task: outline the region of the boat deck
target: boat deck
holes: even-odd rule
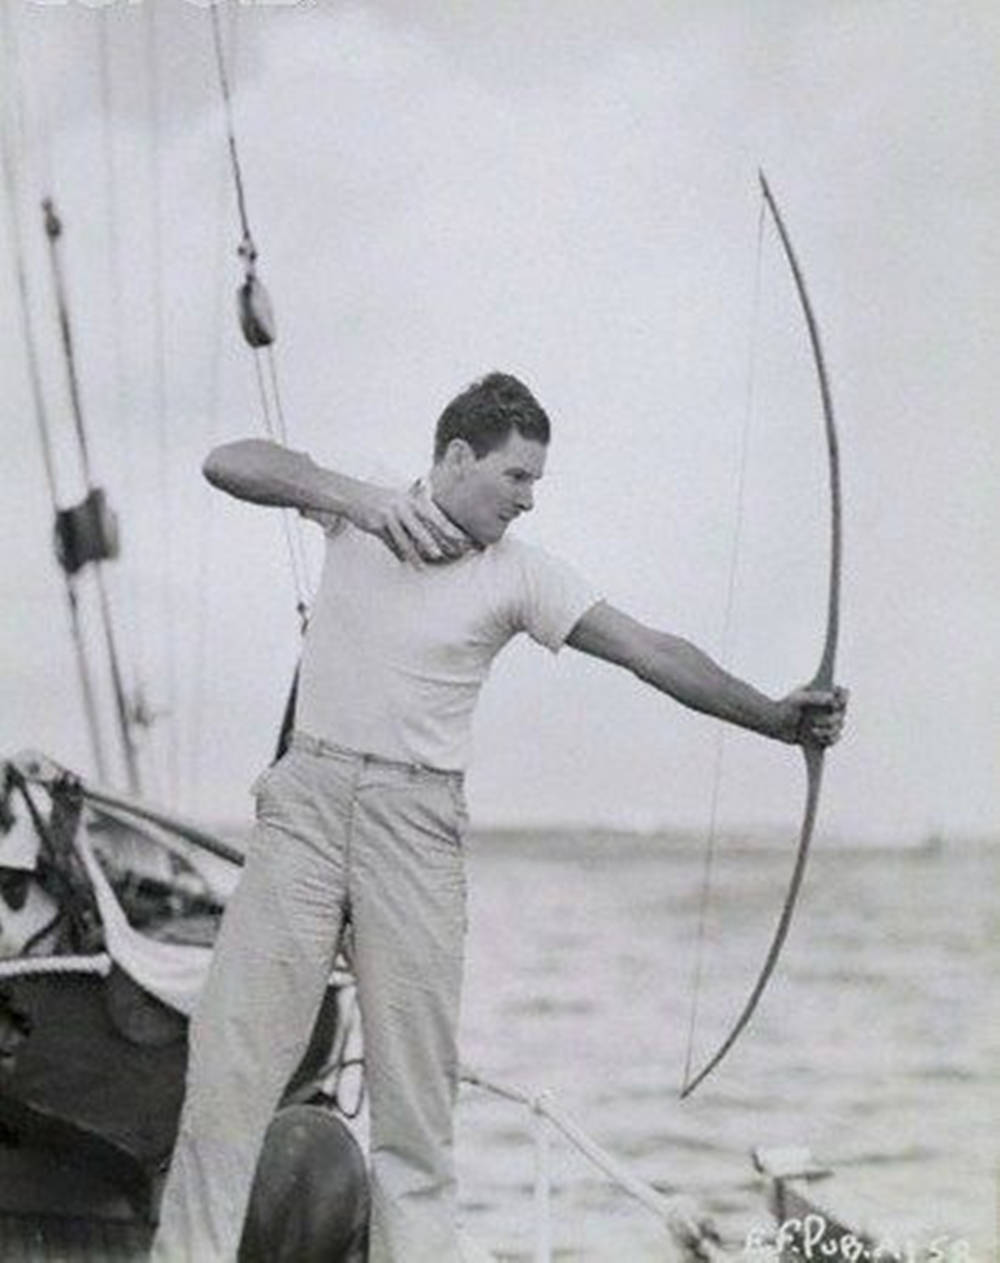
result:
[[[147,1258],[152,1236],[152,1227],[136,1223],[120,1223],[82,1218],[0,1213],[0,1258],[23,1263],[143,1263]]]
[[[84,1165],[70,1162],[59,1154],[0,1146],[0,1260],[18,1263],[139,1263],[146,1260],[154,1230],[94,1168],[94,1164]]]

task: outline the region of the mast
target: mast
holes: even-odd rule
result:
[[[20,140],[22,123],[19,97],[16,91],[18,84],[13,25],[5,7],[0,6],[0,14],[5,52],[5,73],[7,80],[16,89],[11,94],[8,109],[0,120],[0,156],[14,261],[14,268],[30,389],[52,511],[58,523],[59,511],[59,494],[49,419],[42,387],[38,353],[31,313],[25,256],[21,230],[14,145]],[[71,635],[82,702],[92,757],[99,776],[105,779],[107,763],[98,715],[89,659],[82,626],[75,574],[61,566]]]
[[[114,708],[128,788],[133,795],[141,792],[138,758],[117,646],[113,620],[102,568],[105,561],[118,556],[119,548],[117,520],[108,506],[104,490],[94,483],[75,356],[66,289],[59,248],[63,228],[50,197],[42,202],[56,301],[75,432],[87,494],[79,505],[56,513],[56,542],[58,559],[66,574],[73,574],[87,564],[92,563],[113,693]]]

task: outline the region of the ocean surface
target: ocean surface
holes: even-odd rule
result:
[[[901,1255],[936,1248],[955,1263],[996,1258],[1000,1120],[1000,847],[950,844],[879,850],[820,845],[813,854],[785,949],[755,1016],[725,1060],[690,1099],[678,1100],[690,1024],[704,857],[701,843],[667,836],[514,832],[473,835],[469,843],[470,926],[461,1038],[463,1061],[498,1082],[553,1093],[555,1101],[599,1142],[663,1192],[689,1192],[729,1242],[738,1245],[767,1214],[749,1155],[754,1146],[804,1146],[835,1173],[815,1193]],[[694,1063],[709,1055],[739,1011],[763,959],[788,884],[794,848],[749,842],[717,846],[712,870],[694,1039]],[[457,1115],[462,1215],[468,1232],[506,1261],[532,1258],[534,1157],[531,1115],[521,1107],[463,1086]],[[659,1221],[556,1136],[552,1140],[554,1246],[560,1261],[629,1263],[665,1257]]]

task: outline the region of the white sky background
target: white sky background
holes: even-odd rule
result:
[[[765,228],[756,314],[757,164],[766,170],[799,254],[823,335],[841,432],[846,528],[840,679],[854,692],[851,732],[829,759],[820,830],[847,840],[915,841],[934,829],[951,836],[997,833],[1000,738],[997,421],[1000,11],[991,0],[974,3],[545,3],[241,6],[234,63],[237,126],[261,271],[278,309],[280,371],[292,443],[354,473],[385,462],[406,474],[423,470],[436,414],[464,383],[496,366],[524,376],[555,423],[549,473],[522,533],[569,558],[623,608],[721,653],[742,438],[749,410],[748,455],[729,665],[770,691],[785,691],[815,671],[823,633],[827,548],[826,463],[818,395],[801,314],[771,225]],[[183,0],[93,8],[10,0],[27,121],[17,152],[27,262],[65,502],[80,495],[37,201],[51,187],[66,222],[65,255],[94,464],[122,517],[125,556],[111,584],[130,670],[139,666],[154,704],[172,698],[178,736],[173,768],[161,733],[150,790],[203,815],[237,817],[250,811],[245,789],[269,753],[297,649],[297,622],[281,531],[274,516],[205,491],[197,467],[213,441],[259,431],[252,368],[232,316],[238,234],[206,13]],[[609,667],[523,644],[506,651],[483,695],[470,797],[480,821],[704,825],[708,816],[716,729]],[[0,390],[4,460],[0,750],[33,745],[85,770],[89,760],[57,570],[50,556],[50,515],[14,297],[11,237],[5,220],[0,238]],[[721,810],[725,819],[798,824],[804,777],[798,752],[740,735],[726,744]],[[157,414],[156,295],[165,320],[163,419]],[[159,82],[157,125],[148,84],[151,13]],[[101,26],[110,63],[111,114],[102,109]],[[160,206],[163,266],[157,271],[154,205]]]

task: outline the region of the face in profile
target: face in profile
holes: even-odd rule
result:
[[[478,458],[468,444],[461,440],[454,440],[445,455],[444,464],[449,474],[447,511],[472,538],[484,546],[497,542],[502,537],[510,523],[533,507],[535,485],[543,476],[547,452],[547,446],[537,440],[524,438],[513,429],[506,441],[499,447]]]

